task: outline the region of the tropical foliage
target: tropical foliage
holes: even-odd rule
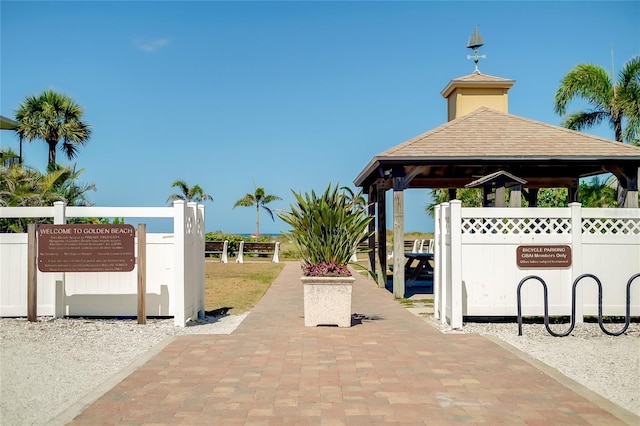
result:
[[[210,195],[205,193],[203,189],[198,185],[190,186],[183,180],[177,180],[172,183],[172,188],[178,188],[181,192],[172,194],[168,198],[166,202],[170,204],[174,201],[178,200],[182,200],[186,202],[191,202],[202,203],[205,201],[212,201],[213,197]]]
[[[640,55],[633,58],[624,65],[618,75],[617,81],[614,82],[609,74],[603,67],[592,64],[579,64],[566,74],[555,94],[554,105],[555,112],[562,116],[566,114],[568,104],[575,99],[582,99],[590,105],[590,109],[573,112],[564,118],[563,127],[578,131],[592,127],[602,123],[608,123],[613,130],[616,141],[638,144],[640,125]]]
[[[578,190],[578,201],[585,207],[617,207],[618,203],[615,189],[604,180],[601,180],[596,176],[589,181],[584,181],[580,183]],[[566,188],[540,188],[538,192],[537,201],[537,207],[564,207],[568,206],[568,192]],[[482,191],[478,189],[463,188],[457,190],[456,198],[462,202],[462,207],[481,207],[483,198]],[[448,189],[437,189],[432,191],[431,195],[432,199],[425,209],[431,217],[435,217],[435,206],[444,202],[449,202]],[[528,206],[527,200],[522,199],[522,207]],[[507,189],[507,198],[510,193]]]
[[[569,71],[563,79],[555,95],[554,104],[555,112],[562,116],[566,114],[568,104],[575,99],[581,99],[587,102],[591,108],[574,112],[565,117],[562,125],[567,128],[579,131],[607,122],[614,132],[615,140],[640,146],[640,56],[636,56],[627,62],[620,71],[615,82],[606,70],[601,66],[590,64],[580,64]],[[627,193],[619,187],[617,205],[623,205]]]
[[[618,205],[616,190],[605,181],[596,176],[589,181],[585,181],[581,182],[578,188],[578,201],[584,207],[600,208],[611,207],[617,207]],[[540,188],[537,201],[539,207],[568,207],[568,190],[565,188]]]
[[[580,203],[585,207],[618,207],[618,203],[616,190],[604,180],[601,180],[598,176],[594,176],[590,182],[583,181],[578,188],[578,195]]]
[[[265,189],[262,187],[255,188],[254,194],[248,193],[246,194],[234,204],[233,208],[240,206],[245,207],[256,207],[256,231],[255,235],[256,239],[260,239],[260,207],[274,220],[273,211],[266,205],[277,200],[283,200],[278,196],[265,193]]]
[[[46,174],[19,164],[0,167],[0,206],[19,207],[24,206],[49,206],[57,201],[61,201],[70,206],[86,206],[91,205],[88,199],[88,192],[96,190],[94,183],[88,184],[79,182],[79,178],[83,170],[77,170],[73,167],[62,167],[56,164],[49,168]],[[0,219],[0,232],[25,232],[27,224],[31,222],[42,223],[49,223],[51,219]]]
[[[19,107],[16,113],[16,119],[19,123],[16,131],[20,139],[29,142],[39,139],[44,141],[48,146],[48,162],[49,168],[56,163],[56,155],[58,144],[62,142],[61,147],[68,159],[72,159],[77,155],[79,147],[87,143],[91,135],[91,127],[83,121],[83,109],[69,97],[51,90],[46,90],[39,95],[27,97]]]
[[[475,188],[460,188],[456,190],[456,198],[462,202],[462,207],[478,207],[482,206],[483,198],[482,190]],[[449,193],[448,189],[435,189],[431,192],[432,202],[425,207],[427,212],[431,217],[435,217],[435,206],[442,203],[449,201]]]
[[[367,208],[361,193],[354,194],[349,188],[334,186],[330,184],[322,194],[318,194],[314,191],[303,194],[292,191],[297,203],[290,205],[290,210],[277,215],[292,228],[289,234],[294,241],[303,263],[303,274],[307,276],[351,276],[347,266],[357,246],[367,240],[374,233],[367,230],[372,217],[367,214]]]
[[[15,164],[19,163],[20,158],[18,154],[17,154],[10,148],[2,148],[0,151],[0,166],[4,167],[8,167]]]

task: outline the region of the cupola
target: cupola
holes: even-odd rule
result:
[[[472,74],[451,80],[440,94],[447,99],[448,113],[448,121],[461,117],[481,107],[487,107],[508,114],[508,91],[515,84],[514,80],[486,75],[481,73],[478,68],[478,59],[485,59],[486,55],[478,55],[478,50],[484,43],[476,26],[473,34],[466,46],[474,51],[474,55],[467,56],[468,59],[473,59],[475,63],[475,69]]]

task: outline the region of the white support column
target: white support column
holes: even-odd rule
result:
[[[199,282],[198,289],[199,287],[198,296],[198,302],[197,306],[198,314],[198,318],[204,318],[206,309],[205,302],[205,266],[203,253],[205,244],[205,207],[201,204],[197,204],[196,216],[198,224],[197,230],[198,230],[196,237],[198,244],[197,252],[193,257],[194,262],[196,262],[199,272],[197,278]]]
[[[571,272],[571,283],[568,283],[570,293],[571,287],[576,278],[585,272],[583,268],[582,261],[582,207],[580,203],[570,203],[569,205],[571,212],[571,247],[572,251]],[[591,279],[585,279],[576,287],[575,314],[575,319],[576,323],[584,323],[584,314],[583,285],[595,285]],[[553,303],[551,300],[549,303]]]
[[[440,244],[441,232],[440,228],[441,214],[441,205],[437,205],[435,208],[434,235],[434,245],[433,249],[434,257],[434,271],[433,282],[434,304],[434,319],[441,319],[441,308],[440,304],[441,294],[440,267],[441,256],[440,251]]]
[[[451,235],[451,284],[452,288],[451,295],[451,304],[452,308],[451,317],[451,327],[454,329],[460,329],[463,325],[462,300],[462,276],[461,221],[461,200],[451,200],[451,225],[450,229]]]
[[[450,203],[442,203],[440,211],[440,235],[439,239],[440,243],[440,248],[436,260],[440,266],[438,276],[440,284],[441,296],[440,306],[441,308],[441,324],[447,324],[447,309],[450,285],[451,279],[450,275],[449,260],[450,248],[449,244],[450,238],[448,222],[450,222]]]
[[[65,298],[66,294],[65,277],[65,272],[57,272],[53,273],[55,286],[53,306],[54,304],[54,318],[61,318],[65,316]],[[63,201],[54,202],[54,213],[53,224],[66,224],[66,205]]]
[[[185,309],[185,227],[186,206],[183,200],[178,200],[173,202],[174,212],[174,245],[173,249],[174,261],[173,299],[174,317],[174,325],[182,327],[186,325],[184,308]]]
[[[185,243],[185,322],[198,318],[200,283],[199,277],[200,273],[199,260],[204,261],[203,257],[199,255],[200,246],[199,241],[199,224],[197,203],[193,202],[188,202],[186,212]]]
[[[202,283],[200,290],[200,305],[198,315],[199,318],[204,318],[207,308],[204,293],[205,295],[205,281],[204,258],[203,256],[200,256],[200,260],[197,262],[200,266],[201,271],[200,275],[200,279]],[[199,253],[204,253],[204,242],[206,230],[205,213],[204,208],[204,204],[200,204],[198,207],[198,221],[200,222],[200,226],[198,236],[199,241],[200,239],[200,248]]]

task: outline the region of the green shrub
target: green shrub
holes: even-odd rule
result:
[[[349,188],[333,188],[330,183],[326,190],[318,196],[314,191],[303,195],[292,191],[297,203],[291,205],[291,210],[277,215],[292,228],[289,234],[293,240],[302,260],[304,274],[312,276],[331,275],[346,276],[351,275],[346,267],[358,245],[369,238],[373,233],[368,231],[368,226],[372,218],[367,212],[361,192],[354,194]]]

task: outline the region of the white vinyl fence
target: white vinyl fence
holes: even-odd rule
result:
[[[53,224],[65,224],[68,218],[91,217],[120,218],[169,218],[173,220],[174,233],[147,233],[146,256],[146,316],[174,317],[176,326],[184,326],[189,320],[204,315],[204,206],[176,200],[172,207],[68,207],[59,201],[52,207],[0,207],[0,217],[5,218],[53,218]],[[112,317],[137,316],[137,264],[132,272],[82,272],[48,273],[37,271],[37,314],[43,316],[105,316]],[[27,317],[27,234],[0,234],[0,317]],[[137,236],[135,240],[137,254]]]
[[[436,207],[436,264],[434,280],[435,316],[454,328],[461,328],[465,317],[505,317],[517,315],[517,287],[521,280],[532,275],[541,277],[548,286],[549,315],[571,315],[573,281],[583,274],[593,274],[602,282],[602,316],[626,316],[626,286],[631,277],[640,272],[640,208],[583,208],[576,202],[565,208],[461,208],[461,201],[455,200]],[[533,267],[518,265],[518,248],[530,246],[568,246],[571,251],[570,265],[563,267]],[[580,280],[576,288],[576,321],[581,322],[584,316],[598,316],[598,286],[594,279],[588,277]],[[530,278],[522,286],[522,315],[527,316],[542,316],[544,312],[543,288],[539,281]],[[631,316],[640,316],[640,278],[633,281],[631,287]]]

